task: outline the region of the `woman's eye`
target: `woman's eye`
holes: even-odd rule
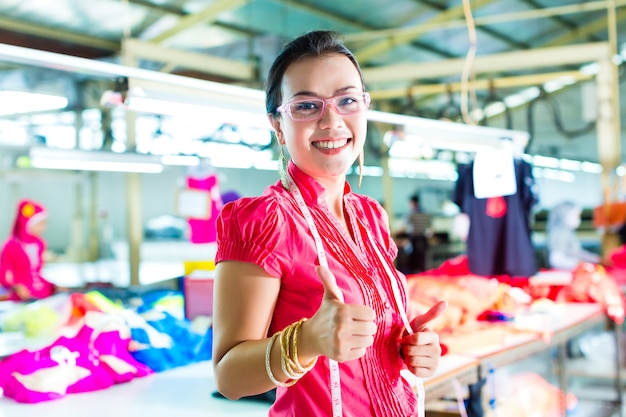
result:
[[[349,105],[353,104],[357,102],[357,100],[355,97],[349,96],[348,97],[344,97],[340,100],[339,105],[342,106]]]
[[[316,103],[312,102],[301,102],[296,105],[295,110],[298,111],[308,111],[315,110],[319,107]]]

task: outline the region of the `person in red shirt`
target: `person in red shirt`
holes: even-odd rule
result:
[[[28,300],[45,298],[53,294],[55,286],[42,277],[41,272],[43,265],[43,256],[46,246],[42,235],[47,225],[47,213],[44,207],[40,204],[31,200],[24,199],[19,202],[12,232],[4,244],[0,253],[0,286],[5,289],[0,297],[4,299],[15,300]]]
[[[363,155],[367,126],[366,112],[370,101],[357,60],[333,32],[315,31],[303,35],[286,45],[270,69],[266,89],[266,109],[279,145],[291,156],[279,169],[281,179],[266,188],[262,196],[241,198],[224,206],[218,218],[213,320],[213,363],[217,388],[227,398],[234,399],[259,394],[278,386],[269,416],[418,416],[423,410],[418,378],[415,391],[408,381],[411,373],[421,379],[434,375],[442,352],[437,334],[427,325],[444,311],[446,302],[433,303],[425,314],[408,318],[406,277],[393,266],[398,250],[390,235],[387,213],[375,199],[353,192],[345,177],[355,161]]]

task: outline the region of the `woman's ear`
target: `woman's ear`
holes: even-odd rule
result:
[[[273,129],[279,145],[285,145],[284,137],[283,134],[281,126],[281,118],[271,114],[268,114],[268,118]]]

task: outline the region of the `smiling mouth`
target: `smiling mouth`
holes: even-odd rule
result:
[[[319,149],[336,149],[344,147],[347,144],[352,140],[350,139],[342,139],[344,140],[328,141],[323,141],[313,142],[313,146]]]

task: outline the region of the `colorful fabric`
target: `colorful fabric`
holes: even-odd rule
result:
[[[339,364],[344,416],[416,416],[417,401],[412,389],[400,374],[403,363],[398,353],[403,329],[401,318],[396,312],[391,284],[368,236],[368,231],[379,246],[387,264],[394,270],[393,262],[398,251],[390,236],[386,213],[373,198],[352,193],[347,182],[344,191],[344,207],[349,228],[353,232],[351,237],[331,213],[324,199],[325,188],[290,162],[289,173],[297,184],[310,211],[324,243],[330,269],[334,274],[347,303],[370,305],[375,310],[378,329],[373,345],[362,358]],[[216,263],[228,260],[255,263],[264,268],[267,273],[281,280],[281,287],[269,331],[270,335],[304,317],[311,318],[320,306],[324,289],[314,269],[319,264],[317,252],[307,224],[292,196],[279,181],[266,189],[262,196],[254,198],[243,198],[225,205],[218,220],[218,247]],[[301,415],[303,409],[310,415],[331,415],[331,400],[328,360],[318,360],[317,365],[291,388],[277,388],[277,398],[268,415],[283,417]],[[407,306],[406,293],[406,278],[397,272],[397,281],[403,295],[403,305]]]
[[[129,381],[134,378],[146,376],[153,373],[151,369],[134,359],[129,353],[130,333],[129,329],[119,317],[92,311],[88,311],[84,317],[84,324],[74,336],[61,336],[49,345],[36,351],[23,350],[14,354],[0,362],[0,386],[5,396],[24,403],[34,403],[61,398],[68,394],[93,391],[107,388],[115,384]]]
[[[131,328],[132,342],[130,346],[130,351],[133,357],[138,361],[145,364],[157,373],[165,370],[193,363],[211,358],[212,332],[198,333],[192,330],[189,322],[177,319],[164,311],[150,310],[140,315],[129,311],[125,311],[125,317]]]
[[[43,264],[43,255],[46,245],[44,239],[29,233],[29,225],[46,218],[46,212],[42,205],[29,200],[22,200],[19,204],[11,235],[5,242],[0,253],[0,285],[8,290],[6,297],[11,300],[19,300],[20,298],[15,290],[15,285],[20,285],[27,289],[32,298],[39,299],[50,296],[54,290],[54,286],[40,275]]]

